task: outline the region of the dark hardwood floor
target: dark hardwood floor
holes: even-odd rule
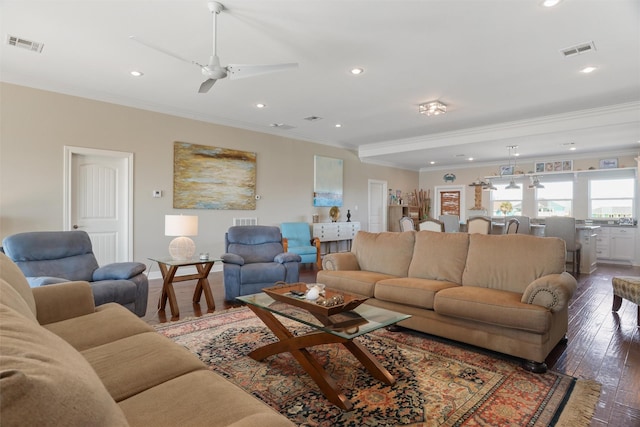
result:
[[[618,275],[640,276],[640,268],[615,265],[600,265],[595,273],[590,275],[578,275],[578,289],[570,304],[568,340],[565,345],[560,344],[550,355],[547,361],[549,369],[579,378],[595,380],[602,384],[602,391],[591,426],[640,427],[640,329],[637,325],[637,306],[625,300],[617,313],[611,311],[612,303],[611,277]],[[181,318],[199,316],[208,311],[203,297],[200,304],[191,303],[195,281],[176,283],[175,287]],[[160,279],[152,279],[150,283],[148,312],[143,319],[151,324],[166,322],[168,313],[156,311],[162,283]],[[216,305],[215,312],[239,306],[225,301],[221,272],[213,272],[209,277]],[[315,282],[316,272],[305,266],[301,271],[300,281]]]

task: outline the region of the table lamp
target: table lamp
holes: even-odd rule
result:
[[[179,236],[172,240],[169,246],[169,252],[174,260],[186,260],[191,258],[195,252],[195,244],[188,236],[196,236],[198,231],[198,217],[185,215],[165,215],[165,236]]]

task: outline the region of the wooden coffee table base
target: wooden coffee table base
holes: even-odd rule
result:
[[[362,364],[372,376],[386,384],[391,385],[395,383],[394,378],[365,347],[352,340],[318,330],[301,336],[294,336],[271,312],[253,305],[247,305],[265,324],[275,335],[280,340],[275,343],[269,344],[254,350],[248,355],[255,360],[261,361],[270,356],[285,352],[291,353],[301,366],[313,379],[330,402],[345,410],[350,410],[354,407],[351,402],[341,391],[336,383],[309,352],[307,348],[323,344],[339,343],[346,347]]]

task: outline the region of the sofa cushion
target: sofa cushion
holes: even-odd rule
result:
[[[27,306],[32,313],[34,320],[37,312],[35,300],[30,287],[25,276],[17,265],[7,256],[3,253],[0,252],[0,278],[5,280],[7,284],[14,288],[24,301]]]
[[[540,306],[521,302],[521,294],[512,292],[468,286],[459,286],[459,287],[444,289],[436,294],[434,302],[434,311],[440,315],[456,317],[489,324],[528,331],[541,334],[548,332],[551,327],[552,314],[549,310]]]
[[[401,277],[406,277],[413,253],[414,241],[415,232],[392,232],[372,233],[360,231],[355,236],[352,247],[352,251],[356,256],[361,270],[363,270]]]
[[[5,281],[4,279],[0,278],[0,304],[8,307],[16,311],[32,322],[37,325],[38,321],[19,292]]]
[[[317,273],[317,281],[324,284],[329,288],[370,297],[374,297],[374,288],[377,282],[381,280],[395,278],[387,274],[365,271],[337,270],[339,271],[326,270],[322,270]]]
[[[199,427],[205,425],[239,427],[249,427],[258,426],[262,427],[293,426],[286,418],[220,376],[208,370],[199,370],[178,377],[119,402],[131,426],[179,427]],[[176,404],[175,396],[180,396],[180,404]]]
[[[98,346],[117,340],[142,333],[154,331],[152,327],[139,318],[131,316],[131,312],[115,302],[99,306],[94,313],[44,325],[46,328],[62,338],[79,351]]]
[[[82,354],[92,366],[115,401],[118,402],[173,378],[200,369],[205,369],[205,365],[187,350],[154,331],[125,338],[85,350]]]
[[[542,276],[550,274],[561,274],[565,268],[565,244],[562,239],[549,237],[539,237],[519,234],[503,235],[493,235],[471,234],[466,265],[462,278],[462,285],[483,287],[514,292],[522,294],[530,283]]]
[[[374,295],[377,300],[385,301],[423,308],[432,310],[435,294],[443,289],[461,286],[458,284],[441,280],[437,280],[414,278],[394,278],[378,281],[375,286]]]
[[[0,388],[2,395],[0,402],[0,411],[3,425],[46,426],[124,426],[128,425],[124,415],[87,361],[65,341],[5,305],[0,305],[0,316],[2,320],[0,328]]]
[[[469,234],[465,233],[445,233],[429,231],[421,231],[416,233],[414,250],[412,260],[408,272],[408,277],[415,277],[427,279],[442,280],[459,284],[462,283],[462,276],[467,256],[469,241]]]

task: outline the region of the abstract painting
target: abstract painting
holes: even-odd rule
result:
[[[336,206],[341,207],[343,203],[343,160],[319,156],[314,156],[314,164],[315,170],[314,183],[313,206]]]
[[[256,170],[256,153],[181,142],[174,142],[174,189],[173,207],[181,209],[255,210]]]

